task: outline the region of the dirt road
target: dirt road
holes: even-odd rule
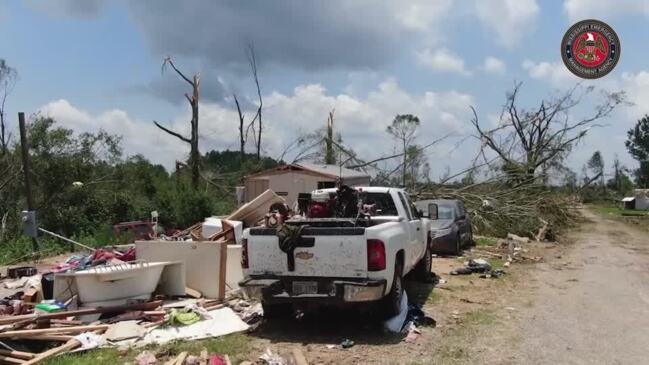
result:
[[[539,265],[534,272],[534,283],[533,305],[521,314],[518,330],[521,336],[520,346],[503,362],[522,364],[649,364],[649,234],[628,226],[622,222],[606,219],[585,210],[589,222],[581,226],[573,235],[574,247],[553,260]]]
[[[526,246],[526,256],[540,258],[523,263],[517,262],[507,269],[507,276],[497,280],[480,278],[476,275],[460,276],[447,275],[452,268],[461,267],[468,257],[488,257],[494,265],[500,261],[485,255],[485,247],[477,247],[460,258],[435,258],[433,270],[441,276],[442,282],[436,286],[412,282],[408,296],[437,320],[437,328],[423,327],[421,337],[408,344],[401,335],[390,335],[382,332],[380,323],[348,311],[320,312],[305,316],[303,320],[266,323],[250,336],[253,353],[261,353],[267,346],[285,354],[295,347],[302,349],[310,363],[319,364],[601,364],[649,364],[649,234],[622,222],[606,219],[584,210],[588,221],[577,228],[561,243],[531,243]],[[343,351],[335,345],[345,338],[352,339],[357,345]]]

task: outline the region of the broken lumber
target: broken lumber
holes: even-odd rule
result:
[[[0,349],[0,355],[13,358],[27,360],[31,359],[37,355],[35,354],[30,352],[16,351],[8,350],[4,349]],[[1,358],[0,358],[1,361],[3,359]]]
[[[27,365],[31,365],[36,364],[60,353],[67,352],[76,348],[81,345],[81,342],[73,338],[64,344],[39,354],[33,358],[21,364]]]
[[[13,316],[9,316],[6,318],[0,318],[0,324],[8,324],[25,320],[55,319],[56,318],[65,318],[73,316],[77,316],[91,314],[117,312],[121,312],[129,310],[152,310],[158,307],[162,304],[161,300],[130,305],[112,306],[106,307],[90,308],[77,310],[43,314],[32,314]]]
[[[0,333],[0,338],[11,338],[13,337],[18,338],[29,337],[35,335],[59,334],[70,333],[79,333],[88,331],[99,330],[105,330],[111,326],[105,324],[103,325],[73,326],[69,327],[52,328],[36,329],[28,330],[8,331]]]
[[[185,287],[185,291],[187,296],[198,299],[202,297],[202,293],[199,291],[189,287]]]
[[[24,364],[26,360],[8,356],[4,355],[0,355],[0,362],[4,364]]]
[[[53,341],[64,342],[68,341],[74,337],[75,336],[67,335],[38,335],[34,336],[31,336],[24,339],[32,340]]]

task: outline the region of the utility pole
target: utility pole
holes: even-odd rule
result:
[[[32,219],[35,225],[36,215],[34,211],[34,202],[32,192],[31,173],[31,169],[29,152],[29,148],[26,130],[24,113],[19,111],[18,115],[22,157],[23,170],[25,182],[25,190],[27,201],[27,207],[28,211],[26,216],[22,219]],[[34,253],[38,253],[41,249],[36,235],[32,235],[32,242]]]

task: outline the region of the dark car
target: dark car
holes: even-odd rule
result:
[[[415,205],[422,216],[428,218],[432,221],[431,227],[432,247],[432,252],[438,254],[448,254],[459,255],[463,248],[467,247],[473,244],[471,221],[461,200],[451,199],[436,199],[434,200],[427,200],[417,201]]]

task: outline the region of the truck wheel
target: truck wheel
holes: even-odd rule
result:
[[[456,250],[455,254],[458,256],[460,256],[462,251],[462,246],[461,237],[459,233],[458,234],[456,238]]]
[[[283,318],[287,317],[291,314],[292,306],[291,304],[272,304],[266,303],[262,301],[263,317],[266,319],[272,319]]]
[[[422,281],[427,282],[431,279],[432,258],[432,254],[429,246],[427,244],[426,250],[424,256],[420,260],[415,268],[415,275],[416,279]]]
[[[400,310],[401,299],[403,295],[403,290],[402,272],[403,270],[400,263],[397,263],[395,266],[394,275],[391,289],[387,296],[384,297],[381,302],[383,310],[384,315],[388,318],[392,317],[398,314]]]

